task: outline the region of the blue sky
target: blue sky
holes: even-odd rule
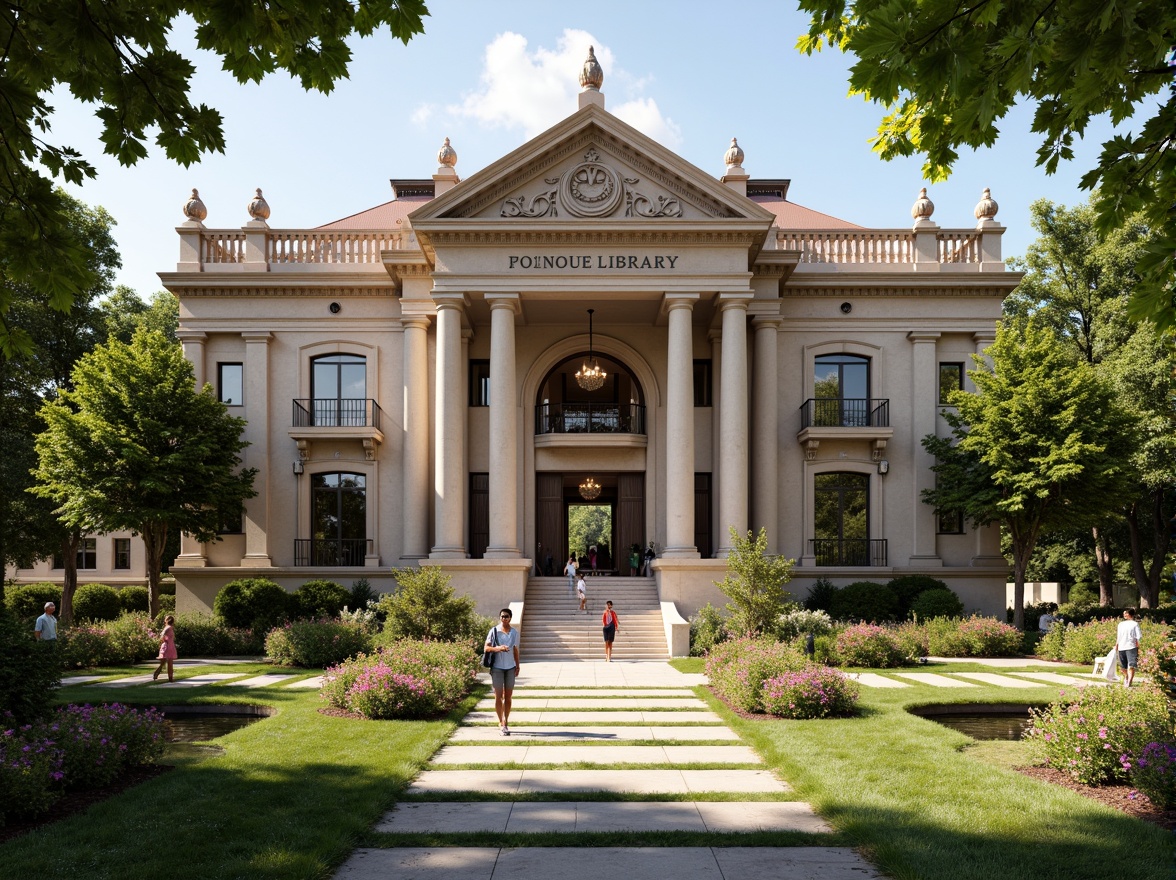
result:
[[[591,42],[604,69],[606,107],[710,174],[723,174],[722,158],[732,136],[738,137],[752,178],[791,178],[790,200],[860,225],[906,228],[922,181],[920,159],[882,162],[869,148],[883,109],[847,95],[849,57],[828,50],[811,58],[795,51],[796,38],[807,29],[807,18],[785,2],[746,2],[725,5],[693,0],[601,0],[583,6],[553,2],[434,0],[424,35],[404,46],[384,33],[355,43],[350,76],[328,96],[305,92],[284,74],[244,87],[221,71],[218,59],[194,49],[190,27],[178,27],[172,44],[198,64],[193,97],[222,111],[228,149],[187,169],[170,163],[156,147],[148,158],[128,170],[101,154],[92,109],[72,103],[67,95],[54,95],[53,142],[77,147],[98,167],[99,177],[74,193],[113,214],[124,264],[117,280],[147,297],[160,286],[155,273],[175,269],[182,204],[195,186],[208,208],[208,228],[240,228],[255,187],[263,188],[274,228],[305,228],[340,218],[390,199],[389,178],[424,178],[436,171],[436,151],[447,136],[459,154],[458,175],[467,177],[575,110],[578,70]],[[1030,133],[1031,108],[1018,108],[1002,121],[996,147],[962,155],[949,182],[928,187],[941,227],[969,227],[983,187],[991,187],[1004,226],[1004,256],[1021,255],[1034,236],[1028,220],[1030,202],[1041,197],[1072,205],[1086,199],[1077,181],[1093,165],[1110,124],[1093,124],[1070,162],[1049,178],[1034,164],[1038,139]]]

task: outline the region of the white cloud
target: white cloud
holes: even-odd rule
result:
[[[410,118],[412,123],[417,126],[422,128],[426,127],[436,112],[436,106],[428,103],[419,106],[413,111]]]
[[[577,106],[578,78],[589,46],[594,46],[596,56],[605,73],[604,92],[608,97],[610,78],[623,93],[612,96],[623,101],[609,108],[619,117],[648,135],[671,147],[680,142],[680,130],[672,120],[663,116],[655,100],[640,94],[650,80],[630,75],[620,68],[612,51],[587,31],[565,28],[554,49],[539,46],[532,51],[523,35],[511,32],[501,33],[487,46],[479,88],[466,95],[460,104],[449,106],[446,110],[455,116],[473,119],[492,127],[520,128],[529,139],[574,112]]]

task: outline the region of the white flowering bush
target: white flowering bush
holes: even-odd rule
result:
[[[834,629],[834,622],[827,612],[820,610],[810,610],[799,608],[780,615],[777,625],[777,636],[784,641],[792,641],[798,637],[811,633],[815,638],[832,633]]]

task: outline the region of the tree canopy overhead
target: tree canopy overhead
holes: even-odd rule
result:
[[[1023,0],[1013,3],[994,0],[798,0],[801,9],[811,14],[810,31],[798,40],[798,49],[810,54],[828,44],[858,56],[850,74],[850,90],[888,108],[873,147],[885,158],[923,154],[925,176],[933,182],[947,178],[960,146],[989,147],[999,135],[997,124],[1017,101],[1026,100],[1037,106],[1032,130],[1042,136],[1037,163],[1053,174],[1060,160],[1073,158],[1073,145],[1095,117],[1107,116],[1116,125],[1133,119],[1139,130],[1107,139],[1097,165],[1082,178],[1082,188],[1099,191],[1094,204],[1102,233],[1124,225],[1138,212],[1157,235],[1135,267],[1144,281],[1136,289],[1132,312],[1166,327],[1176,324],[1176,114],[1176,54],[1176,6],[1169,0]]]
[[[353,35],[368,36],[384,26],[404,44],[423,31],[423,18],[429,14],[424,0],[291,0],[282,4],[217,0],[112,0],[99,4],[61,0],[5,0],[0,6],[0,204],[0,358],[28,348],[28,339],[10,336],[5,318],[15,284],[30,284],[50,297],[53,307],[63,311],[91,281],[83,246],[70,234],[69,207],[52,183],[55,177],[78,185],[96,171],[76,148],[52,141],[50,91],[64,85],[79,102],[96,105],[104,151],[128,167],[146,156],[150,134],[169,158],[187,166],[209,152],[225,151],[221,114],[189,97],[195,65],[168,44],[177,19],[186,15],[195,21],[197,46],[221,56],[224,68],[243,83],[259,81],[269,74],[285,70],[306,88],[328,93],[347,74],[351,53],[346,40]]]

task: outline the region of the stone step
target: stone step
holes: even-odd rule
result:
[[[766,770],[730,769],[716,770],[660,769],[602,771],[598,770],[470,770],[424,770],[405,792],[412,795],[440,792],[485,792],[512,794],[535,792],[550,792],[675,793],[681,794],[707,792],[744,793],[778,793],[791,791],[790,787]]]

